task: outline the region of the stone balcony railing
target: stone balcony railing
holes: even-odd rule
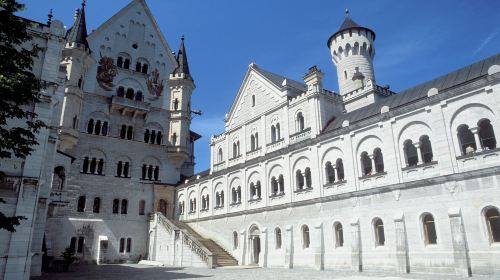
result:
[[[312,133],[311,132],[311,128],[307,128],[303,130],[294,134],[290,135],[290,142],[291,144],[294,143],[310,138]]]
[[[284,139],[280,139],[280,140],[270,143],[266,145],[266,152],[271,152],[279,149],[283,147],[284,147],[285,144]]]
[[[261,148],[260,146],[259,148],[249,151],[246,154],[247,160],[255,158],[259,156],[262,149]]]
[[[230,166],[237,164],[243,161],[243,158],[241,154],[229,159],[229,162],[228,162]]]
[[[214,172],[219,171],[225,168],[226,164],[225,166],[225,161],[219,163],[217,163],[213,165],[213,170]]]
[[[132,100],[127,98],[117,96],[113,96],[111,102],[111,109],[114,110],[121,112],[123,116],[124,115],[130,112],[134,116],[147,114],[150,110],[150,107],[148,103],[145,103],[141,101]]]

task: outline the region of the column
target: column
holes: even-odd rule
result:
[[[324,249],[323,230],[322,223],[318,223],[320,224],[314,226],[314,238],[317,242],[314,243],[314,258],[315,268],[318,270],[323,270],[324,268]]]
[[[352,221],[351,220],[350,226],[351,224],[351,235],[352,239],[351,246],[351,257],[352,263],[351,267],[353,271],[362,271],[362,261],[361,248],[360,229],[359,220],[357,219]]]
[[[403,274],[410,272],[407,239],[407,235],[403,213],[398,213],[394,218],[395,227],[396,241],[396,247],[397,269],[398,273]]]
[[[287,225],[285,229],[286,234],[285,237],[285,243],[286,241],[285,248],[285,268],[293,268],[293,228],[291,225]]]
[[[452,208],[448,210],[448,215],[450,220],[451,232],[455,264],[455,273],[460,276],[467,277],[473,276],[472,275],[469,256],[468,250],[468,246],[460,208]]]
[[[481,151],[482,149],[481,141],[480,140],[479,135],[479,131],[478,127],[472,127],[474,128],[470,128],[470,130],[474,135],[476,147],[476,151]]]
[[[240,254],[240,259],[239,263],[240,265],[244,265],[246,264],[245,260],[246,250],[246,246],[247,242],[246,237],[246,232],[247,231],[244,230],[240,231],[239,242],[239,248],[241,249]]]
[[[372,165],[371,174],[375,174],[376,172],[376,166],[375,159],[373,154],[369,154],[371,155],[368,155],[371,160]]]
[[[263,228],[261,231],[261,250],[259,258],[259,262],[260,267],[267,267],[268,246],[268,235],[267,228]]]
[[[413,143],[413,144],[416,149],[417,149],[418,161],[417,165],[421,165],[423,163],[421,151],[420,142],[417,142]]]
[[[335,180],[333,181],[338,181],[336,182],[340,181],[338,176],[338,172],[336,164],[333,164],[332,166],[334,170],[334,172]]]

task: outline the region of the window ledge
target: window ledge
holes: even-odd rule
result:
[[[208,207],[207,209],[201,209],[200,212],[208,212],[209,211]]]
[[[300,193],[305,192],[312,191],[313,188],[311,187],[306,187],[308,188],[298,189],[293,192],[296,193]]]
[[[224,164],[226,162],[224,161],[214,164],[214,167],[220,166]]]
[[[435,161],[430,161],[432,162],[424,163],[412,166],[409,166],[402,168],[402,172],[403,171],[409,170],[416,169],[428,166],[436,165],[439,162]]]
[[[273,142],[271,142],[267,144],[266,143],[266,147],[272,146],[273,145],[278,144],[282,142],[284,142],[284,138],[280,138],[282,139],[279,139]]]
[[[294,133],[289,136],[291,138],[301,134],[302,133],[303,133],[307,132],[311,130],[311,127],[307,127],[309,128],[306,128],[300,131]]]
[[[256,198],[254,198],[247,201],[249,202],[257,202],[262,200],[262,198],[260,197]]]
[[[188,214],[191,214],[189,215],[194,214],[197,212],[195,211],[189,211]]]
[[[242,155],[240,154],[235,157],[233,157],[229,159],[230,161],[241,158]]]
[[[104,174],[100,174],[92,173],[88,173],[81,171],[80,174],[92,175],[101,176],[107,176]]]
[[[272,194],[268,197],[271,198],[277,198],[285,196],[285,193],[283,192],[280,193]]]
[[[224,207],[224,205],[219,205],[221,206],[215,206],[214,209],[215,210],[223,209]]]
[[[241,202],[234,202],[229,205],[231,206],[237,206],[241,205]]]
[[[323,187],[328,188],[344,184],[347,182],[344,178],[343,180],[339,181],[335,181],[332,183],[327,183],[323,185],[325,186]]]
[[[470,158],[477,156],[478,156],[491,153],[500,152],[500,148],[494,148],[496,149],[484,150],[467,154],[456,157],[457,160],[465,159]]]
[[[116,176],[116,175],[113,177],[118,178],[129,179],[132,177],[128,176],[127,177],[121,176]]]
[[[362,176],[358,178],[360,179],[365,179],[374,177],[387,175],[387,173],[385,170],[384,172],[380,172],[373,174]]]

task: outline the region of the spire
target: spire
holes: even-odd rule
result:
[[[185,74],[187,78],[192,79],[190,75],[187,56],[185,49],[184,42],[184,35],[182,35],[181,39],[181,43],[177,56],[178,67],[174,70],[174,74]]]
[[[361,26],[353,20],[351,19],[350,14],[348,9],[346,9],[345,12],[345,18],[338,31],[335,32],[329,39],[326,46],[330,47],[331,40],[338,34],[340,34],[345,31],[348,30],[355,29],[364,30],[370,33],[372,33],[373,39],[375,38],[375,32],[368,28]]]
[[[75,10],[75,21],[73,26],[69,29],[66,37],[67,41],[72,43],[83,44],[87,50],[90,50],[89,45],[87,39],[87,33],[85,13],[85,8],[86,4],[85,0],[83,0],[80,9]]]

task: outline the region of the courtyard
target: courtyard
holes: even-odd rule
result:
[[[125,279],[129,280],[144,279],[200,279],[204,278],[211,279],[253,279],[266,280],[271,279],[275,280],[280,279],[304,279],[311,280],[328,279],[351,280],[368,280],[377,279],[381,280],[426,279],[434,279],[439,278],[440,280],[465,279],[495,279],[493,278],[476,276],[469,278],[464,278],[451,276],[412,274],[401,276],[382,274],[342,272],[329,270],[320,271],[298,268],[292,269],[241,267],[216,269],[196,268],[166,267],[156,267],[134,264],[122,264],[120,265],[75,265],[70,267],[70,271],[65,273],[59,272],[44,273],[43,277],[32,277],[31,280],[56,280],[60,279],[69,280],[98,279],[112,280],[117,279]]]

